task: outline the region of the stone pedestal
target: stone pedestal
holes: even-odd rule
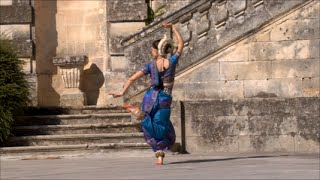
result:
[[[63,106],[80,107],[86,105],[86,97],[84,93],[79,90],[81,89],[75,88],[66,88],[63,92],[60,97],[60,105]]]
[[[86,97],[84,93],[80,90],[81,78],[83,71],[84,66],[86,63],[86,56],[68,56],[64,57],[57,57],[53,58],[53,64],[59,67],[59,73],[61,74],[64,84],[64,88],[65,88],[61,95],[60,101],[60,105],[62,106],[81,107],[85,105],[86,105]]]

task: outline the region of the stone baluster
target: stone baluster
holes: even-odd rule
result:
[[[67,56],[63,57],[54,57],[53,60],[53,64],[59,67],[59,73],[61,74],[64,85],[64,89],[61,95],[60,100],[60,105],[63,106],[80,107],[86,105],[86,97],[84,93],[80,90],[81,78],[83,71],[84,66],[86,63],[86,56]]]

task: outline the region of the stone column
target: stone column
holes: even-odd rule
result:
[[[61,95],[60,100],[60,105],[62,106],[81,107],[85,105],[86,105],[86,96],[80,89],[81,78],[83,71],[84,66],[86,63],[87,56],[66,56],[64,57],[54,57],[53,60],[53,64],[57,66],[58,66],[60,74],[61,74],[64,84],[64,88],[65,88]]]

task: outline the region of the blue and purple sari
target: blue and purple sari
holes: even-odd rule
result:
[[[169,92],[168,88],[163,86],[163,82],[173,82],[174,80],[176,66],[178,62],[179,56],[177,52],[169,58],[169,67],[162,72],[158,72],[157,66],[155,61],[151,61],[150,63],[146,64],[142,70],[145,75],[150,75],[151,81],[151,88],[147,90],[144,96],[142,104],[142,110],[146,115],[142,122],[142,129],[146,142],[151,146],[153,151],[155,152],[159,150],[166,150],[170,149],[175,142],[176,137],[175,133],[174,128],[170,120],[172,98],[171,94],[172,86]]]

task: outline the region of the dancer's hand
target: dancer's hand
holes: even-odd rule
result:
[[[123,94],[121,93],[116,93],[112,92],[108,94],[113,96],[113,98],[117,98],[123,96]]]
[[[162,27],[167,28],[172,28],[172,23],[163,22],[161,25]]]

